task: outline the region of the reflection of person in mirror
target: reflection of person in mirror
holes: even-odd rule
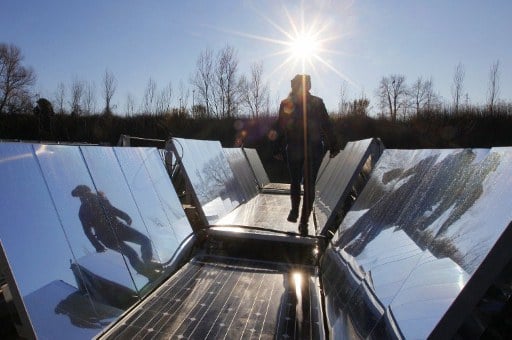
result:
[[[310,94],[311,84],[310,75],[296,75],[291,81],[291,92],[288,97],[281,102],[278,119],[273,130],[269,136],[271,140],[275,140],[274,159],[287,159],[290,177],[291,208],[287,221],[296,222],[299,214],[300,197],[301,191],[300,187],[302,180],[304,187],[304,196],[299,227],[299,232],[304,236],[308,234],[308,221],[311,213],[315,192],[315,183],[319,168],[326,150],[330,150],[330,158],[335,157],[339,152],[339,147],[323,100]]]
[[[139,273],[150,279],[158,275],[158,266],[152,259],[152,248],[150,239],[145,235],[131,227],[132,220],[127,213],[113,206],[106,197],[104,193],[100,191],[93,193],[89,187],[85,185],[79,185],[70,193],[75,197],[79,197],[81,201],[79,216],[85,234],[95,248],[97,252],[103,252],[108,248],[118,252],[127,257],[133,268]],[[139,244],[141,248],[141,260],[135,250],[126,243],[127,242]]]

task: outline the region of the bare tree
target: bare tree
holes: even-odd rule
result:
[[[492,114],[494,112],[496,104],[497,103],[500,91],[500,86],[499,79],[500,81],[499,66],[500,63],[498,59],[496,62],[492,64],[490,69],[489,76],[489,82],[487,102],[489,110]]]
[[[188,106],[189,96],[190,93],[188,88],[186,88],[184,83],[183,80],[180,80],[179,85],[179,94],[178,92],[179,100],[179,109],[178,113],[181,115],[185,115],[186,113],[186,107]]]
[[[23,66],[22,63],[23,57],[19,48],[14,45],[9,45],[1,43],[0,46],[0,114],[4,112],[8,107],[14,108],[17,104],[26,101],[26,99],[30,97],[29,88],[35,83],[36,77],[34,71],[30,68]]]
[[[234,48],[228,45],[219,52],[218,55],[215,68],[213,95],[215,112],[217,117],[235,117],[238,104],[238,100],[239,90],[237,78],[238,60]]]
[[[411,102],[414,107],[416,115],[419,115],[421,110],[425,109],[427,101],[432,100],[432,79],[425,80],[420,76],[411,86],[409,92]]]
[[[347,100],[347,92],[348,88],[347,81],[343,80],[340,86],[339,97],[338,110],[338,114],[341,115],[348,113],[350,104]]]
[[[197,91],[200,102],[202,101],[206,109],[206,116],[210,116],[211,112],[211,97],[213,77],[213,52],[209,49],[205,49],[207,50],[202,51],[196,63],[197,68],[196,72],[192,78],[191,77],[191,82]]]
[[[71,87],[71,96],[69,104],[70,104],[71,110],[71,114],[74,115],[81,115],[82,113],[82,106],[81,108],[82,99],[84,92],[84,83],[83,81],[78,79],[79,78],[75,78],[72,82]]]
[[[263,73],[263,64],[261,63],[255,63],[251,65],[251,76],[250,80],[243,76],[241,77],[240,82],[242,101],[249,111],[252,117],[256,118],[259,117],[268,101],[269,94],[268,85],[263,83],[262,77]]]
[[[103,98],[105,99],[105,103],[104,114],[108,115],[112,114],[111,102],[112,98],[115,93],[117,86],[117,81],[113,74],[113,73],[108,70],[106,70],[104,74],[103,81]]]
[[[60,82],[57,87],[57,89],[55,93],[55,102],[57,105],[57,113],[62,114],[66,113],[65,112],[65,108],[64,107],[66,92],[64,83]]]
[[[150,77],[144,93],[142,106],[143,104],[142,111],[146,114],[150,114],[154,112],[156,89],[157,86],[155,81]]]
[[[126,99],[126,115],[129,116],[133,116],[135,112],[135,100],[132,94],[130,93],[128,93]]]
[[[173,93],[172,84],[170,81],[169,84],[160,91],[156,99],[156,113],[159,114],[169,113],[171,110],[171,105]]]
[[[439,96],[434,92],[432,79],[430,78],[429,80],[424,82],[424,98],[425,98],[424,102],[423,109],[428,112],[432,112],[433,110],[441,105],[441,101]]]
[[[83,114],[88,115],[94,114],[96,110],[96,87],[94,83],[95,82],[88,82],[84,84],[83,98],[82,102]]]
[[[459,112],[460,105],[463,93],[463,82],[464,84],[465,71],[463,65],[459,61],[459,63],[456,67],[453,79],[453,82],[451,90],[452,94],[454,111],[457,113]]]
[[[378,94],[383,112],[384,112],[387,106],[389,115],[392,121],[396,121],[397,117],[398,110],[404,107],[407,96],[407,91],[405,81],[405,76],[401,75],[390,75],[392,76],[382,78],[379,85]]]

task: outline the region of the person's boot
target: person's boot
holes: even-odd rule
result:
[[[308,234],[308,223],[300,222],[298,228],[299,232],[301,236],[307,236]]]
[[[300,197],[301,196],[292,196],[291,199],[291,203],[292,207],[287,218],[287,221],[294,223],[297,222],[298,217],[299,213]]]
[[[294,210],[295,209],[291,209],[287,218],[287,221],[294,223],[297,222],[298,216],[298,209]]]

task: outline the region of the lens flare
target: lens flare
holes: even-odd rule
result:
[[[330,45],[341,42],[348,33],[339,22],[344,22],[339,17],[343,14],[338,14],[337,20],[328,20],[327,16],[332,12],[349,12],[349,7],[345,6],[342,10],[329,9],[325,8],[314,11],[304,8],[302,4],[299,8],[295,8],[293,15],[287,7],[268,9],[263,13],[255,8],[251,8],[268,23],[268,27],[276,30],[279,34],[261,35],[237,31],[221,30],[228,33],[283,47],[275,52],[264,56],[264,58],[284,57],[283,61],[278,63],[266,77],[272,79],[276,73],[284,73],[288,75],[296,73],[305,73],[319,76],[327,69],[352,85],[357,86],[352,80],[332,64],[332,55],[348,55],[344,51],[331,49]],[[264,13],[273,13],[271,18]]]

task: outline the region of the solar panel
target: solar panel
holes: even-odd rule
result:
[[[199,257],[192,260],[125,319],[124,324],[116,326],[102,337],[108,339],[142,338],[147,337],[213,339],[222,338],[281,338],[322,339],[324,336],[318,277],[308,268],[293,270],[274,264],[243,260],[209,257]]]

